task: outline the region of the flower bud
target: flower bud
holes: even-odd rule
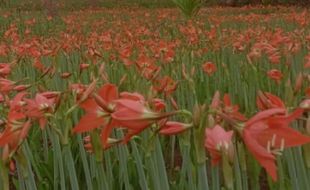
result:
[[[294,89],[295,93],[296,93],[302,88],[303,80],[303,74],[301,73],[300,72],[296,78]]]

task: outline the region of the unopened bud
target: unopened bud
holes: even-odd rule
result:
[[[96,87],[96,84],[97,80],[94,80],[83,93],[79,101],[79,102],[83,102],[84,101],[92,94]]]
[[[127,74],[124,74],[126,75],[122,75],[124,76],[120,79],[119,86],[123,84],[126,80],[127,78]]]
[[[303,74],[301,73],[300,72],[296,78],[295,85],[294,89],[295,93],[299,91],[302,87],[303,81]]]
[[[200,105],[196,104],[193,109],[193,120],[194,126],[199,126],[201,121],[202,121],[203,117],[203,113],[205,112],[207,106],[205,105],[207,104]]]
[[[193,108],[193,120],[194,126],[199,126],[200,122],[200,108],[198,104],[195,104]]]
[[[220,92],[218,91],[216,91],[214,95],[211,103],[210,108],[215,109],[217,109],[219,107],[220,103]]]
[[[310,99],[307,99],[301,102],[299,107],[306,110],[310,110]]]
[[[17,92],[23,91],[29,88],[30,87],[32,86],[30,85],[18,85],[14,87],[14,90],[19,91]]]
[[[179,109],[179,107],[176,102],[174,98],[171,96],[170,99],[170,101],[174,109],[177,110]]]
[[[65,72],[61,74],[61,78],[65,79],[70,77],[72,74],[68,72]]]
[[[182,64],[182,76],[185,80],[189,80],[187,79],[189,78],[186,72],[186,69],[185,64]]]
[[[10,171],[10,172],[14,173],[16,169],[16,168],[15,164],[13,160],[11,160],[9,165]]]
[[[196,71],[196,69],[197,68],[193,67],[191,69],[191,76],[194,76]]]

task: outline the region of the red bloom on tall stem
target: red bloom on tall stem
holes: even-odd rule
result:
[[[161,99],[156,98],[151,100],[152,107],[156,112],[160,112],[160,111],[165,109],[166,107],[166,106],[165,102]]]
[[[111,116],[112,116],[113,121],[116,122],[118,127],[122,127],[128,129],[128,131],[123,141],[125,143],[129,141],[131,137],[141,132],[152,124],[157,122],[174,114],[176,113],[172,112],[166,113],[155,112],[151,110],[146,106],[146,102],[129,99],[120,99],[115,101],[116,105],[115,112],[113,112]]]
[[[229,131],[227,132],[219,125],[214,126],[216,127],[210,128],[206,128],[205,133],[205,140],[204,145],[208,150],[210,153],[212,160],[212,165],[217,165],[221,159],[221,154],[224,153],[228,155],[228,156],[232,158],[233,152],[232,141],[233,131]]]
[[[168,96],[169,95],[171,95],[177,88],[177,82],[176,82],[171,78],[168,76],[166,76],[160,79],[156,80],[155,84],[153,85],[155,90],[160,93],[163,93]]]
[[[90,131],[103,125],[106,123],[114,107],[114,105],[113,101],[117,99],[118,97],[118,91],[116,86],[112,84],[106,84],[99,90],[98,95],[93,98],[90,98],[86,100],[80,105],[86,112],[86,113],[80,120],[73,130],[73,131],[78,133]]]
[[[0,63],[0,77],[6,78],[11,72],[11,69],[10,64],[4,63]]]
[[[211,62],[207,62],[203,64],[202,67],[203,71],[209,75],[210,76],[214,73],[216,72],[217,68],[215,64]]]
[[[118,90],[116,86],[112,84],[104,84],[98,92],[98,94],[93,94],[93,98],[89,98],[83,102],[79,105],[87,112],[80,120],[73,130],[73,132],[80,133],[90,131],[96,128],[103,126],[101,133],[101,140],[104,148],[106,145],[108,138],[115,124],[111,117],[111,113],[114,111],[115,105],[114,100],[118,99],[119,95],[118,94]]]
[[[244,121],[246,120],[246,117],[242,114],[239,111],[239,106],[237,105],[233,105],[230,98],[229,94],[225,94],[223,98],[223,101],[220,100],[220,95],[219,91],[216,91],[212,100],[211,105],[210,103],[210,108],[219,112],[218,114],[222,113],[221,114],[223,118],[224,115],[231,120]],[[216,119],[219,119],[220,121],[221,117],[220,117]]]
[[[194,125],[190,124],[184,123],[173,121],[168,121],[164,123],[163,126],[161,126],[159,133],[162,135],[175,135],[183,132],[189,129]]]
[[[37,94],[34,99],[25,99],[25,100],[27,104],[26,108],[26,112],[25,112],[27,116],[33,119],[35,119],[39,121],[39,126],[40,124],[41,129],[44,129],[47,122],[47,120],[45,116],[45,113],[50,113],[54,111],[54,107],[55,103],[54,104],[54,99],[50,99],[41,94]]]
[[[29,120],[25,121],[19,123],[21,124],[16,124],[13,126],[12,124],[8,124],[3,132],[4,133],[0,133],[0,147],[3,147],[2,155],[2,159],[5,160],[6,160],[11,157],[13,153],[17,150],[20,145],[27,136],[28,134],[28,132],[31,126],[31,121]],[[9,115],[15,114],[17,113],[12,113]]]
[[[27,94],[22,92],[22,93],[17,94],[10,103],[10,109],[7,118],[7,120],[4,131],[0,134],[0,147],[3,147],[2,156],[2,160],[7,160],[15,152],[26,137],[31,126],[31,120],[26,118],[28,117],[24,114],[24,109],[23,104],[24,106],[23,97]]]
[[[282,72],[276,69],[271,69],[273,70],[269,70],[267,73],[268,77],[274,80],[279,84],[283,77],[283,76]]]
[[[3,94],[7,94],[14,88],[15,84],[15,83],[16,82],[12,81],[2,78],[0,78],[0,93]]]
[[[259,91],[256,99],[256,103],[259,110],[265,110],[273,108],[285,108],[285,105],[282,100],[278,97],[268,92],[263,92]]]
[[[83,88],[74,89],[79,91],[80,90],[82,91],[77,95],[79,95],[78,98],[78,104],[79,104],[88,99],[95,89],[96,88],[96,84],[97,80],[94,80],[93,82],[89,84],[87,88],[83,89]],[[81,86],[83,85],[79,86],[79,87],[83,87]]]
[[[131,129],[144,128],[144,127],[149,125],[155,121],[162,118],[161,113],[155,112],[154,112],[146,107],[143,102],[126,99],[120,99],[116,101],[117,105],[116,110],[112,115],[112,118],[115,120],[121,125]]]
[[[239,112],[239,106],[237,105],[233,105],[231,102],[230,98],[228,94],[225,94],[223,99],[224,105],[224,107],[223,112],[227,114],[227,115],[233,119],[241,121],[245,121],[246,119],[246,117],[242,114]]]
[[[253,155],[258,162],[265,168],[267,172],[272,178],[275,182],[277,180],[277,176],[275,160],[276,160],[276,155],[281,155],[282,151],[285,147],[292,147],[302,145],[310,142],[310,137],[303,135],[299,132],[289,127],[290,123],[302,115],[303,111],[302,109],[296,109],[291,115],[286,115],[287,110],[282,108],[276,108],[272,109],[269,109],[258,113],[246,122],[242,134],[242,136],[246,145],[248,149]]]

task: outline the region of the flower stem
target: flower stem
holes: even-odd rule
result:
[[[3,187],[2,186],[3,190],[9,190],[9,173],[8,168],[2,160],[0,158],[0,169]]]

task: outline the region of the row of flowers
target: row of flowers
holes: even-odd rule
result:
[[[173,102],[175,110],[167,112],[164,100],[153,97],[146,98],[139,93],[119,92],[116,84],[106,83],[96,91],[97,79],[89,85],[74,84],[70,87],[76,98],[76,103],[65,113],[68,115],[79,106],[86,112],[72,130],[73,134],[80,133],[86,133],[85,140],[85,148],[90,152],[96,153],[94,148],[94,142],[91,138],[90,133],[99,133],[102,149],[106,149],[118,144],[126,144],[133,136],[138,135],[149,127],[154,134],[165,135],[175,135],[197,129],[205,131],[204,142],[200,141],[208,151],[214,165],[220,164],[223,156],[232,164],[234,157],[234,144],[241,139],[249,151],[273,179],[277,181],[276,157],[282,154],[283,148],[298,146],[309,143],[310,137],[289,126],[292,122],[308,115],[306,113],[310,108],[310,100],[306,99],[295,109],[287,108],[280,98],[268,92],[259,92],[256,104],[260,111],[249,119],[239,112],[239,105],[233,105],[227,93],[221,100],[220,93],[216,92],[210,105],[196,105],[192,112],[179,109],[174,100]],[[36,121],[43,131],[56,111],[61,101],[62,92],[47,92],[37,93],[34,98],[30,98],[30,94],[26,91],[28,86],[5,83],[6,79],[0,79],[6,86],[1,87],[2,98],[1,103],[9,109],[6,119],[0,121],[4,129],[0,134],[0,147],[2,147],[2,158],[7,164],[13,158],[15,153],[26,138],[30,129]],[[117,128],[122,129],[126,135],[121,139],[116,139],[111,133]],[[179,114],[185,121],[171,121]],[[12,91],[19,91],[11,100],[8,95]],[[308,125],[304,131],[310,133]],[[206,123],[202,127],[201,123]]]

